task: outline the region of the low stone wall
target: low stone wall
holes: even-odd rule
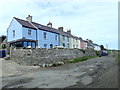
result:
[[[80,57],[87,56],[94,56],[96,55],[94,51],[88,50],[84,53],[79,49],[61,49],[57,48],[53,49],[55,48],[51,49],[40,48],[38,49],[12,49],[11,52],[10,56],[11,60],[13,60],[18,63],[24,65],[38,65],[40,66],[44,64],[44,65],[49,64],[57,63],[64,60],[67,60]]]

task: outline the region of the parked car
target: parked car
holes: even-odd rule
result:
[[[108,55],[108,51],[106,50],[101,50],[100,52],[100,56],[107,56]]]

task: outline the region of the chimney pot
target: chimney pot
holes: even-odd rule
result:
[[[47,26],[52,28],[52,23],[50,21],[47,25]]]
[[[69,30],[71,29],[67,30],[67,33],[71,34],[71,30]]]
[[[28,15],[28,17],[26,17],[26,20],[30,22],[32,22],[32,16]]]
[[[63,27],[58,27],[58,30],[63,31]]]

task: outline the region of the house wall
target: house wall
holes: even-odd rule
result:
[[[80,44],[80,40],[78,38],[78,48],[81,49]]]
[[[80,41],[80,48],[83,49],[84,49],[84,41]]]
[[[35,29],[25,28],[27,27],[22,27],[23,38],[24,36],[26,40],[27,39],[36,40],[36,30]],[[31,35],[28,34],[28,30],[31,30]]]
[[[68,36],[64,36],[66,38],[64,39],[63,39],[63,35],[60,35],[60,46],[63,46],[63,42],[65,44],[65,48],[71,48],[72,48],[71,39],[71,37],[69,37],[69,42],[68,40]],[[69,47],[68,46],[69,43]]]
[[[37,38],[38,42],[38,46],[44,48],[44,44],[47,44],[47,48],[50,48],[50,44],[52,44],[54,46],[59,46],[59,35],[55,33],[45,31],[41,30],[36,30],[24,27],[22,27],[22,25],[17,21],[15,21],[17,20],[13,18],[13,19],[7,31],[7,39],[8,37],[7,42],[8,42],[24,38],[25,39],[36,40]],[[43,32],[46,32],[47,34],[47,39],[42,38],[44,37]],[[28,34],[28,30],[31,30],[31,35]],[[15,30],[15,36],[13,36],[13,30]],[[57,35],[57,42],[55,39],[55,35]]]
[[[88,42],[84,42],[84,49],[87,49],[88,48],[87,43]]]
[[[72,47],[73,48],[79,48],[80,50],[80,40],[75,38],[73,38],[71,39]]]
[[[38,46],[44,48],[44,44],[47,44],[47,48],[50,48],[50,44],[52,44],[54,48],[54,46],[59,46],[59,34],[54,33],[41,30],[38,30],[38,38],[37,36],[38,40]],[[48,38],[44,39],[44,32],[46,32],[46,37]],[[57,40],[55,40],[56,34],[57,36]]]
[[[94,45],[94,50],[95,50],[99,51],[100,49],[100,47],[96,45]]]
[[[22,37],[22,25],[19,23],[13,18],[10,25],[7,30],[7,42],[8,42],[15,40],[23,38]],[[13,30],[15,30],[15,36],[13,36]]]

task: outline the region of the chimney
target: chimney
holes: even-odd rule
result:
[[[63,27],[58,27],[58,30],[63,31]]]
[[[52,23],[50,22],[46,25],[51,28],[52,28]]]
[[[28,15],[28,17],[26,17],[26,20],[30,22],[32,22],[32,16]]]
[[[71,30],[69,30],[71,29],[67,30],[67,33],[71,34]]]

